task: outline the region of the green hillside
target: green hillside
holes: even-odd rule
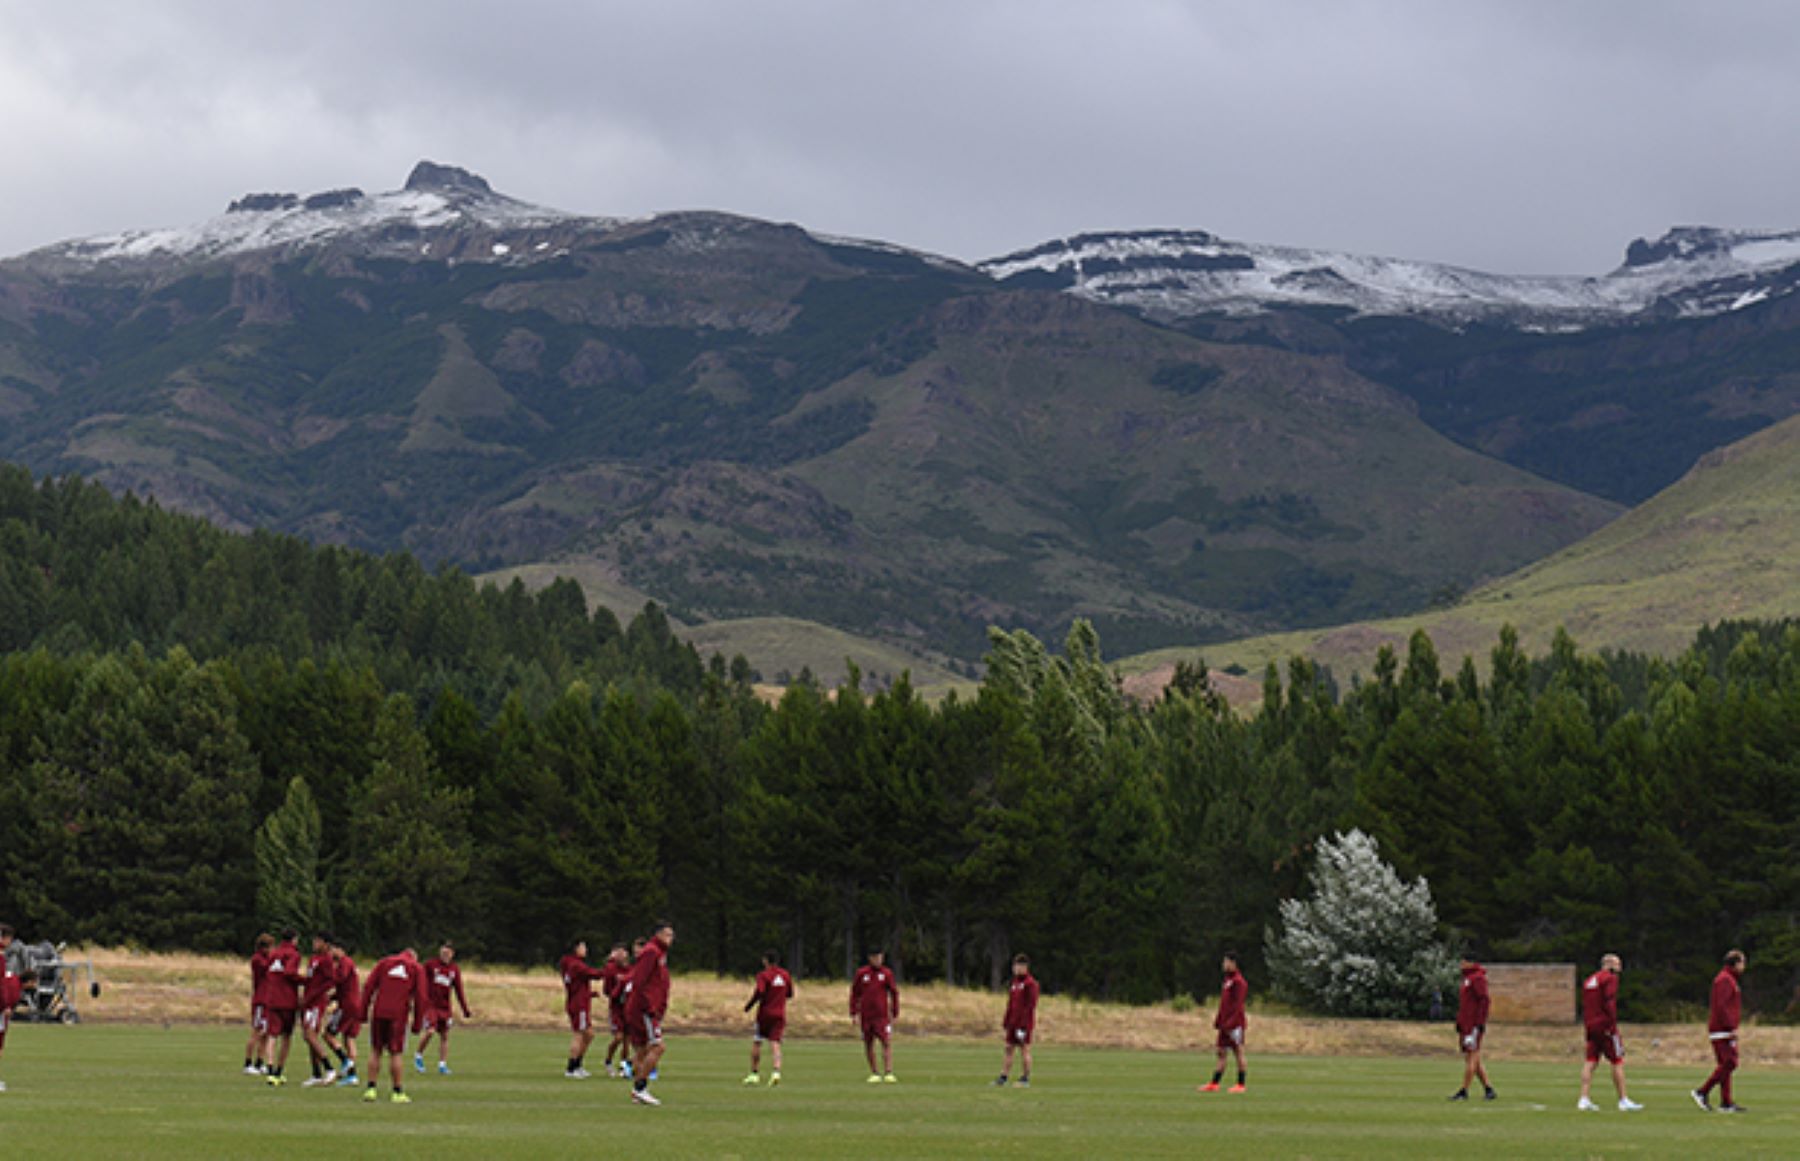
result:
[[[672,625],[675,636],[693,645],[703,656],[744,657],[766,682],[784,683],[807,669],[828,685],[843,679],[847,659],[867,677],[880,680],[910,673],[914,687],[935,692],[969,680],[945,667],[949,659],[924,657],[886,643],[861,637],[815,622],[789,617],[763,617]],[[656,598],[619,581],[611,570],[591,560],[527,565],[497,570],[476,579],[503,588],[516,578],[534,593],[564,576],[580,584],[591,607],[605,607],[622,621],[628,621]]]
[[[1454,444],[1420,421],[1411,402],[1329,357],[1210,342],[1055,292],[1004,291],[974,270],[922,256],[819,239],[795,227],[693,212],[618,225],[563,221],[508,233],[432,234],[400,256],[380,240],[344,234],[317,248],[87,269],[30,257],[0,264],[0,453],[41,473],[75,472],[236,529],[264,528],[486,572],[554,562],[603,580],[594,599],[638,608],[648,593],[688,624],[799,617],[924,657],[979,658],[993,623],[1054,636],[1081,615],[1121,650],[1392,614],[1540,558],[1610,520],[1617,507]],[[496,247],[534,260],[423,259],[421,253],[492,255]]]
[[[827,685],[843,680],[847,660],[855,664],[866,680],[885,682],[908,672],[914,687],[924,691],[941,691],[957,685],[972,685],[971,680],[929,660],[893,646],[863,638],[823,625],[793,618],[772,617],[713,622],[678,628],[676,633],[704,655],[743,656],[760,672],[764,681],[783,684],[806,668]]]
[[[1543,560],[1479,588],[1453,608],[1412,616],[1144,654],[1122,663],[1127,672],[1142,673],[1203,653],[1210,666],[1238,665],[1257,672],[1268,662],[1301,653],[1331,665],[1342,676],[1367,668],[1383,643],[1401,649],[1414,629],[1427,630],[1442,656],[1486,655],[1504,624],[1515,626],[1527,651],[1543,652],[1558,626],[1565,627],[1583,647],[1624,649],[1669,655],[1687,646],[1702,625],[1726,619],[1773,619],[1800,614],[1800,494],[1800,417],[1793,418],[1705,456],[1683,479],[1594,534]]]

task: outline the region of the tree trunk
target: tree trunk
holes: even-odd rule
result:
[[[856,893],[850,885],[846,884],[841,889],[843,912],[844,933],[845,979],[853,978],[856,972],[858,956],[857,937],[857,916]]]
[[[944,977],[946,984],[954,987],[956,983],[956,921],[953,908],[946,906],[943,916],[944,960]]]
[[[1004,926],[997,922],[990,922],[989,929],[990,989],[998,991],[1003,985],[1008,973],[1009,940]]]

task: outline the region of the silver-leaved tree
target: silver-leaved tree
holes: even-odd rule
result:
[[[1437,915],[1428,884],[1421,878],[1407,885],[1381,857],[1376,840],[1357,829],[1320,840],[1310,880],[1311,898],[1282,901],[1280,930],[1267,929],[1264,940],[1276,993],[1302,1005],[1336,1015],[1400,1018],[1427,1014],[1435,994],[1454,996],[1458,958],[1439,936]]]

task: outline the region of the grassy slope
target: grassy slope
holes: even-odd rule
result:
[[[906,549],[903,556],[964,578],[964,588],[987,597],[1042,603],[1046,594],[1063,596],[1061,615],[1194,616],[1211,607],[1251,607],[1274,592],[1277,575],[1304,561],[1357,579],[1351,602],[1393,605],[1394,584],[1421,589],[1446,577],[1494,575],[1600,525],[1616,508],[1455,446],[1422,425],[1397,396],[1324,361],[1257,349],[1206,345],[1108,313],[1021,299],[956,305],[977,317],[940,321],[938,352],[894,378],[852,377],[819,400],[861,396],[877,404],[877,419],[869,434],[795,469],[874,534]],[[1152,382],[1175,366],[1204,370],[1217,378],[1197,391],[1174,391]],[[1294,493],[1306,515],[1286,521],[1249,505],[1282,492]]]
[[[1704,624],[1726,619],[1800,615],[1800,593],[1791,580],[1800,566],[1800,419],[1796,417],[1704,457],[1684,479],[1579,543],[1479,589],[1455,608],[1409,617],[1143,654],[1120,663],[1130,673],[1143,673],[1201,653],[1214,668],[1236,663],[1255,671],[1268,662],[1301,653],[1326,661],[1342,676],[1366,668],[1383,642],[1401,647],[1415,628],[1428,630],[1448,667],[1468,652],[1483,658],[1504,624],[1514,624],[1528,650],[1542,651],[1558,626],[1565,626],[1585,648],[1613,647],[1667,654],[1681,650]]]
[[[831,684],[844,676],[846,657],[867,674],[897,675],[910,671],[914,686],[924,690],[943,690],[964,680],[936,663],[893,646],[810,621],[780,616],[713,621],[675,627],[678,634],[695,645],[704,657],[716,653],[729,657],[741,654],[769,681],[783,671],[793,675],[808,667],[823,681]],[[481,576],[480,581],[506,585],[516,578],[535,591],[559,577],[569,577],[581,585],[592,607],[605,606],[626,623],[654,598],[618,579],[615,570],[591,559],[504,568]]]
[[[1699,1078],[1694,1068],[1632,1067],[1633,1094],[1649,1108],[1632,1116],[1576,1113],[1572,1063],[1497,1065],[1500,1101],[1460,1106],[1442,1100],[1460,1071],[1455,1057],[1352,1060],[1252,1055],[1251,1090],[1243,1096],[1195,1094],[1211,1057],[1041,1047],[1031,1090],[992,1088],[998,1045],[904,1038],[896,1044],[897,1085],[866,1086],[859,1051],[850,1044],[798,1041],[789,1046],[781,1088],[742,1086],[746,1051],[742,1041],[675,1037],[656,1090],[666,1103],[660,1110],[634,1107],[620,1082],[561,1080],[562,1035],[464,1031],[455,1038],[453,1077],[407,1075],[414,1104],[364,1103],[353,1089],[272,1088],[237,1073],[243,1039],[236,1028],[21,1027],[9,1039],[5,1060],[9,1091],[0,1098],[7,1144],[14,1153],[89,1157],[326,1155],[334,1157],[543,1157],[609,1149],[639,1158],[1014,1157],[1045,1158],[1243,1156],[1417,1157],[1472,1156],[1682,1157],[1791,1155],[1800,1116],[1782,1099],[1792,1076],[1749,1064],[1738,1097],[1756,1112],[1737,1118],[1701,1115],[1684,1094]]]
[[[964,679],[937,664],[896,647],[813,622],[787,617],[760,617],[709,622],[681,629],[681,634],[705,655],[717,652],[727,657],[742,653],[769,681],[783,671],[797,675],[806,666],[822,681],[831,684],[843,679],[846,659],[853,661],[864,674],[895,677],[909,671],[915,688],[938,689],[957,684]]]

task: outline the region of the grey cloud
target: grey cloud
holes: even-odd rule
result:
[[[1597,273],[1616,263],[1627,240],[1680,222],[1800,226],[1789,125],[1800,86],[1786,57],[1800,32],[1800,8],[1781,3],[1675,4],[1640,0],[1218,3],[1165,0],[917,0],[907,3],[664,0],[658,3],[315,3],[303,6],[204,2],[35,4],[0,0],[0,137],[10,152],[0,202],[0,253],[13,253],[67,236],[201,219],[249,188],[393,187],[422,155],[479,169],[508,193],[577,211],[626,214],[696,206],[722,208],[978,258],[1083,229],[1179,224],[1250,240],[1356,249],[1510,271]]]

